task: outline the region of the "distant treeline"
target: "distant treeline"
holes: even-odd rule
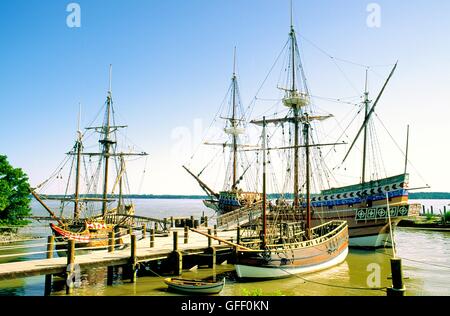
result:
[[[431,200],[438,199],[450,199],[450,193],[446,192],[419,192],[415,193],[409,193],[409,198],[412,199],[433,199]]]
[[[206,199],[209,197],[205,195],[164,195],[142,194],[132,194],[128,195],[124,195],[124,199]],[[414,193],[409,193],[409,198],[413,200],[426,199],[450,199],[450,193],[446,192],[418,192]],[[102,195],[90,194],[88,195],[79,195],[83,198],[102,198]],[[268,197],[270,199],[276,199],[281,197],[281,194],[269,194]],[[293,194],[285,194],[283,198],[289,199],[293,199]],[[47,195],[47,197],[52,198],[62,198],[62,195]],[[118,195],[108,195],[108,198],[118,198]]]

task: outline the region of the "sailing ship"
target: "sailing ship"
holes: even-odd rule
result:
[[[288,75],[289,88],[282,88],[286,92],[282,103],[289,109],[288,116],[281,118],[255,120],[251,122],[262,127],[263,179],[262,183],[263,187],[262,218],[243,226],[241,230],[240,244],[246,248],[238,248],[235,266],[238,277],[245,279],[268,279],[283,278],[298,274],[309,273],[333,267],[341,263],[346,259],[348,252],[348,226],[346,220],[332,220],[313,227],[311,219],[312,208],[311,199],[311,148],[328,145],[311,143],[311,124],[316,121],[321,121],[330,117],[313,115],[308,108],[309,102],[309,94],[303,72],[301,76],[301,85],[297,85],[297,74],[296,69],[302,64],[298,55],[298,47],[291,14],[291,29],[289,34],[290,48],[290,71]],[[285,151],[293,152],[293,184],[294,200],[289,209],[298,214],[297,220],[287,221],[282,217],[277,216],[284,208],[270,205],[269,210],[266,191],[266,180],[267,152],[276,148],[267,148],[267,140],[266,127],[268,123],[277,125],[287,123],[293,126],[294,134],[293,146],[275,149]],[[304,149],[304,162],[305,200],[301,202],[299,197],[300,189],[300,149]],[[292,177],[289,167],[285,177]],[[272,218],[268,221],[268,211],[272,214]],[[301,144],[301,133],[304,139]]]
[[[226,117],[220,117],[227,122],[223,130],[228,139],[224,142],[205,142],[204,145],[217,146],[230,151],[230,159],[225,177],[225,182],[224,189],[219,192],[214,191],[205,182],[200,179],[201,174],[211,165],[211,161],[208,162],[207,166],[202,169],[200,173],[195,174],[185,166],[183,167],[198,183],[202,189],[209,197],[203,201],[205,206],[215,211],[219,215],[225,214],[241,208],[254,206],[261,202],[262,198],[260,193],[245,191],[240,187],[245,175],[249,170],[252,164],[244,162],[245,157],[238,149],[253,147],[250,145],[241,144],[240,138],[245,132],[245,123],[244,112],[241,106],[239,88],[236,71],[236,48],[234,51],[234,58],[233,73],[229,90],[228,106]]]
[[[68,153],[63,165],[70,163],[70,169],[67,175],[68,179],[64,196],[53,196],[36,193],[38,189],[43,190],[53,180],[62,178],[62,170],[64,166],[31,192],[38,202],[46,209],[57,224],[50,223],[51,229],[57,241],[75,240],[77,248],[81,248],[93,250],[102,249],[107,246],[109,233],[115,232],[116,245],[124,244],[124,237],[128,234],[126,229],[133,224],[134,204],[130,201],[126,201],[124,197],[124,188],[127,183],[126,162],[124,158],[148,155],[144,152],[119,151],[117,131],[127,127],[116,125],[111,86],[111,65],[110,68],[110,82],[105,107],[103,124],[99,126],[91,126],[86,128],[84,134],[80,129],[80,116],[78,120],[78,129],[76,143]],[[100,135],[98,142],[100,151],[91,152],[85,151],[85,140],[96,133]],[[60,216],[56,215],[54,211],[48,206],[45,200],[60,200]],[[73,217],[69,218],[62,215],[68,203],[73,203]],[[110,177],[112,167],[115,167],[116,176],[111,192],[110,190]],[[74,193],[70,195],[68,191],[71,185],[74,185]],[[57,249],[64,248],[64,243],[57,243]],[[83,185],[87,192],[82,194]],[[86,217],[82,218],[82,212],[86,213]],[[114,194],[118,188],[118,194]],[[103,170],[103,180],[101,175]],[[110,206],[117,203],[114,207]]]

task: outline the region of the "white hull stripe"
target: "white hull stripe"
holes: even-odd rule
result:
[[[235,267],[239,278],[269,279],[280,278],[284,278],[289,277],[293,275],[310,273],[330,268],[343,262],[346,258],[348,254],[348,248],[346,248],[340,255],[330,260],[320,264],[307,266],[292,267],[284,266],[279,268],[275,267],[270,268],[264,267],[244,265],[237,264]]]

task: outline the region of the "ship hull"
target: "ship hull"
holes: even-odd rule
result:
[[[315,272],[327,269],[340,264],[340,263],[344,262],[348,254],[348,247],[337,256],[325,262],[316,265],[308,266],[287,267],[283,268],[277,267],[258,267],[249,265],[239,264],[235,265],[236,271],[239,278],[244,279],[276,279],[292,277],[293,275],[306,274]]]
[[[313,225],[319,225],[324,220],[328,221],[331,220],[337,220],[342,219],[347,221],[349,228],[349,247],[356,248],[388,248],[392,247],[392,243],[390,235],[390,227],[395,228],[402,218],[396,217],[391,219],[391,224],[388,219],[380,219],[359,221],[355,220],[358,210],[348,212],[353,215],[345,219],[336,215],[336,217],[320,213],[313,217],[312,221]]]
[[[418,210],[408,203],[408,193],[406,189],[408,178],[407,174],[362,184],[322,191],[322,193],[312,198],[312,213],[311,218],[313,227],[325,222],[336,220],[344,220],[348,223],[350,243],[350,247],[361,248],[372,248],[393,247],[390,235],[390,226],[393,230],[402,219],[418,214]],[[301,212],[294,212],[292,208],[278,205],[273,208],[274,213],[278,216],[279,220],[286,222],[295,222],[304,220],[305,212],[304,204]],[[269,220],[275,220],[276,216],[271,216]],[[390,200],[387,206],[386,195]]]
[[[112,225],[101,224],[103,227],[93,230],[87,226],[93,224],[86,224],[83,231],[79,232],[79,227],[61,227],[50,223],[50,225],[56,241],[56,249],[59,256],[66,256],[67,246],[67,241],[71,240],[75,241],[75,248],[84,252],[88,252],[101,250],[105,250],[109,244],[109,233],[115,231]],[[124,232],[120,231],[116,236],[115,245],[120,246],[124,244],[123,239]]]
[[[294,275],[310,273],[330,268],[343,262],[347,256],[348,252],[348,227],[344,221],[340,221],[340,226],[335,226],[332,234],[328,233],[311,240],[301,242],[296,244],[284,245],[272,245],[266,250],[255,251],[245,250],[238,251],[237,260],[235,264],[236,270],[239,278],[244,279],[273,279],[290,277]],[[324,225],[330,225],[331,222]]]

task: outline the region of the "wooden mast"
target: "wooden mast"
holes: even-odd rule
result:
[[[263,212],[262,216],[263,220],[263,229],[261,239],[262,242],[261,247],[264,250],[267,244],[267,214],[266,197],[267,193],[266,186],[266,135],[266,120],[264,116],[263,118],[263,131],[262,135],[263,139],[262,147],[263,153],[263,190],[262,195],[263,193],[262,202],[262,207]]]
[[[364,140],[363,149],[362,172],[362,184],[364,184],[366,179],[365,180],[366,170],[366,165],[367,145],[367,135],[368,137],[367,128],[367,123],[364,127],[364,137],[363,142]],[[365,97],[364,101],[365,107],[365,114],[364,118],[366,119],[369,111],[369,107],[370,101],[369,102],[368,82],[368,71],[366,68],[365,94],[364,92]]]
[[[121,166],[120,172],[119,187],[119,192],[118,209],[118,213],[120,213],[121,212],[123,196],[123,177],[125,170],[125,163],[124,158],[121,154],[120,158]]]
[[[311,239],[311,210],[310,187],[310,156],[309,135],[309,131],[310,127],[309,118],[307,114],[305,116],[305,121],[303,125],[304,140],[305,144],[306,158],[306,232],[308,240]]]
[[[78,219],[80,217],[79,200],[79,189],[81,160],[82,142],[81,137],[81,133],[82,132],[78,131],[78,139],[76,143],[77,153],[76,177],[75,188],[74,212],[74,219]]]
[[[299,109],[298,105],[294,105],[293,109],[294,115],[294,209],[299,209],[299,146],[299,124],[298,120],[299,116]],[[295,61],[295,49],[296,43],[295,32],[293,24],[292,1],[291,2],[291,29],[290,33],[291,41],[291,57],[292,65],[291,63],[292,71],[292,85],[290,93],[292,98],[296,93],[296,84]]]
[[[232,80],[233,93],[232,100],[232,107],[233,105],[232,113],[232,117],[231,122],[233,133],[232,137],[233,141],[233,179],[232,190],[236,190],[237,174],[237,147],[236,124],[236,79],[237,81],[236,74],[236,46],[234,50],[233,75]]]
[[[107,209],[107,199],[108,181],[109,161],[110,147],[113,142],[109,139],[110,131],[110,119],[112,99],[111,85],[112,65],[110,65],[110,76],[109,89],[107,99],[106,121],[103,128],[104,138],[100,142],[103,146],[103,155],[105,164],[104,165],[104,179],[103,192],[102,215],[106,215]]]

